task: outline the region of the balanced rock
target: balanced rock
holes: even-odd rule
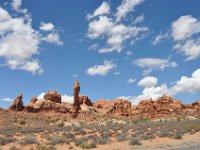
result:
[[[16,98],[13,103],[9,108],[9,109],[17,111],[22,111],[24,109],[23,100],[23,94],[19,94]]]
[[[56,91],[53,90],[48,92],[44,95],[44,99],[49,100],[56,103],[61,103],[61,94],[60,94]]]

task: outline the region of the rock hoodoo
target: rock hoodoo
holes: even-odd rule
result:
[[[22,111],[24,109],[23,100],[23,94],[19,94],[16,98],[13,103],[9,108],[9,109],[17,111]]]
[[[53,90],[48,92],[44,95],[44,99],[49,100],[56,103],[61,103],[61,94],[60,94],[56,91]]]
[[[80,89],[80,85],[78,80],[76,80],[74,84],[74,100],[73,104],[74,112],[77,114],[80,109],[79,95]]]

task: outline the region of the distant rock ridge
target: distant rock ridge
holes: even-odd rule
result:
[[[104,115],[122,116],[135,117],[162,117],[169,116],[175,114],[189,114],[200,113],[200,100],[188,105],[183,104],[178,100],[166,95],[164,95],[156,100],[150,99],[146,100],[142,100],[137,106],[131,106],[131,102],[127,100],[118,98],[113,100],[108,100],[102,99],[98,100],[94,103],[90,100],[88,96],[79,96],[80,90],[80,85],[78,79],[74,83],[74,100],[73,104],[65,103],[61,101],[61,94],[54,90],[48,92],[44,95],[43,99],[39,99],[36,97],[32,97],[29,104],[24,108],[23,101],[23,94],[19,94],[16,98],[13,103],[9,108],[9,110],[18,111],[25,111],[33,113],[34,112],[36,113],[42,111],[47,112],[52,111],[62,113],[73,114],[71,115],[74,119],[80,113],[96,113]]]

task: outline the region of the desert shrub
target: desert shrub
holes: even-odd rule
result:
[[[118,142],[125,141],[127,140],[127,134],[118,134],[117,133],[116,138]]]
[[[171,137],[174,139],[182,139],[182,135],[179,133],[175,133],[175,135]]]
[[[96,148],[96,144],[94,142],[88,143],[90,142],[82,142],[84,143],[80,143],[79,146],[79,147],[83,149],[87,149]]]
[[[76,146],[78,146],[82,143],[84,143],[88,141],[86,138],[81,138],[79,139],[75,139],[74,142]]]
[[[143,134],[145,135],[141,135],[140,138],[142,140],[156,139],[154,138],[156,137],[152,134]]]
[[[73,149],[73,146],[71,145],[67,148],[69,149]]]
[[[160,137],[168,137],[168,132],[166,131],[161,130],[161,131],[158,132],[160,133],[156,134]]]
[[[21,150],[15,146],[12,146],[8,149],[11,150]]]
[[[86,131],[82,129],[79,130],[79,132],[78,130],[76,134],[81,135],[87,134],[86,133]]]
[[[37,140],[34,136],[30,135],[28,135],[24,137],[20,142],[21,145],[36,144],[39,142]]]
[[[71,138],[70,139],[75,137],[75,134],[70,132],[64,132],[62,135],[67,138]]]
[[[56,125],[58,125],[58,127],[64,127],[65,126],[64,122],[60,122]]]
[[[20,120],[19,123],[21,125],[25,125],[26,123],[26,121],[24,120]]]
[[[54,135],[50,137],[50,144],[53,145],[59,144],[63,144],[67,142],[63,137],[56,135]]]
[[[16,141],[16,139],[15,138],[7,137],[0,137],[0,145],[5,145]]]
[[[136,138],[131,138],[129,141],[129,145],[142,145],[140,141]]]
[[[37,145],[39,146],[36,146],[36,148],[32,150],[56,150],[56,148],[52,146],[41,145]]]

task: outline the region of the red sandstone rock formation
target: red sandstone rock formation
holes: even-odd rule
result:
[[[80,85],[78,80],[76,80],[74,84],[74,99],[73,106],[75,114],[77,114],[80,109],[79,95],[80,89]]]
[[[47,92],[44,96],[44,99],[49,100],[56,103],[61,103],[61,94],[60,94],[56,91],[51,91]]]
[[[24,109],[23,100],[23,94],[19,94],[16,98],[13,103],[9,108],[9,109],[17,111],[22,111]]]
[[[136,108],[136,111],[137,109],[139,115],[149,116],[168,115],[174,113],[178,114],[182,113],[183,109],[184,109],[184,105],[178,100],[174,99],[171,97],[165,95],[161,97],[154,101],[152,99],[148,100],[144,100],[139,103]]]
[[[92,101],[87,97],[89,96],[79,96],[79,103],[80,105],[85,104],[88,106],[93,106],[93,105]]]
[[[123,99],[116,99],[111,101],[103,100],[98,100],[95,104],[94,102],[94,107],[96,107],[100,112],[110,115],[121,115],[128,116],[131,112],[131,102]]]
[[[35,97],[32,97],[32,98],[30,102],[25,108],[26,111],[31,112],[36,112],[35,107],[35,103],[39,100]]]
[[[66,103],[60,104],[62,103],[56,103],[52,101],[44,99],[39,100],[33,99],[32,99],[30,103],[26,106],[26,111],[31,112],[47,111],[51,111],[63,113],[69,113],[71,110],[71,106],[70,108],[69,104],[64,104]]]
[[[197,101],[191,104],[196,111],[200,111],[200,100]]]

